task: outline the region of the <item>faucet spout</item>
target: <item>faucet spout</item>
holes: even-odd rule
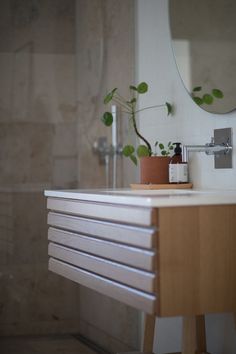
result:
[[[216,145],[212,139],[211,143],[208,143],[204,145],[184,145],[182,151],[183,156],[183,160],[184,162],[188,162],[189,156],[189,152],[204,152],[208,155],[214,155],[227,154],[232,150],[232,146],[227,143],[217,144]]]

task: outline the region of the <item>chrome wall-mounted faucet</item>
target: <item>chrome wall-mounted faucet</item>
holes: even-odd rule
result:
[[[121,144],[119,144],[117,146],[109,145],[107,137],[100,137],[94,142],[93,147],[93,152],[97,155],[98,155],[100,163],[105,166],[106,187],[109,188],[112,186],[112,188],[116,188],[117,180],[117,175],[116,177],[117,169],[117,161],[116,157],[122,155],[122,148]],[[110,180],[110,162],[112,162],[112,171],[111,182]]]
[[[107,137],[100,137],[94,142],[93,146],[93,150],[98,156],[101,164],[105,164],[106,186],[108,188],[112,186],[112,188],[117,188],[117,156],[122,156],[122,145],[118,141],[118,135],[117,112],[117,107],[112,104],[111,111],[113,117],[112,132],[112,143],[109,145]],[[112,169],[111,182],[110,179],[110,162],[112,159]]]
[[[224,129],[218,129],[214,130],[214,137],[211,138],[211,142],[204,145],[184,145],[182,150],[183,158],[183,162],[188,162],[190,152],[204,152],[208,155],[215,155],[215,168],[232,168],[232,138],[231,134],[232,128],[226,128]]]

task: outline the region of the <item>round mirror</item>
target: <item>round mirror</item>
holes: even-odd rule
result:
[[[205,110],[216,113],[224,113],[229,112],[236,108],[236,22],[235,18],[236,10],[236,0],[169,0],[169,9],[172,43],[175,57],[179,72],[186,88],[196,103]]]

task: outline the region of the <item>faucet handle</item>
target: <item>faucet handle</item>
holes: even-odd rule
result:
[[[214,137],[211,137],[211,141],[209,145],[210,146],[214,146],[215,145],[215,141]]]

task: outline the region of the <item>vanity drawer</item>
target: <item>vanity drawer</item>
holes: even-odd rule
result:
[[[76,216],[70,216],[70,215],[52,212],[49,212],[48,217],[48,224],[52,226],[58,227],[64,229],[77,232],[112,241],[131,245],[137,247],[147,248],[151,248],[155,247],[156,241],[156,228],[152,227],[144,227],[132,226],[124,224],[88,219]]]
[[[144,271],[112,261],[76,250],[64,247],[60,245],[53,243],[49,243],[48,254],[50,256],[78,267],[116,281],[129,286],[148,292],[155,292],[155,283],[156,278],[155,273]]]
[[[94,218],[102,220],[107,220],[115,222],[119,222],[137,225],[141,225],[148,226],[153,225],[156,221],[156,214],[152,208],[144,207],[139,207],[124,205],[118,205],[106,203],[100,203],[57,198],[50,198],[50,196],[47,200],[47,208],[54,211],[59,212],[70,214],[77,215],[90,218]]]
[[[156,296],[130,287],[119,283],[109,279],[103,277],[97,274],[90,272],[53,258],[49,258],[49,270],[89,288],[111,297],[119,301],[131,306],[135,307],[148,313],[154,313],[156,306]]]
[[[64,246],[70,248],[91,254],[134,267],[145,270],[151,271],[155,272],[156,259],[156,255],[154,250],[148,250],[117,243],[118,242],[112,242],[105,240],[83,235],[62,230],[50,227],[48,233],[48,239],[53,242]]]

